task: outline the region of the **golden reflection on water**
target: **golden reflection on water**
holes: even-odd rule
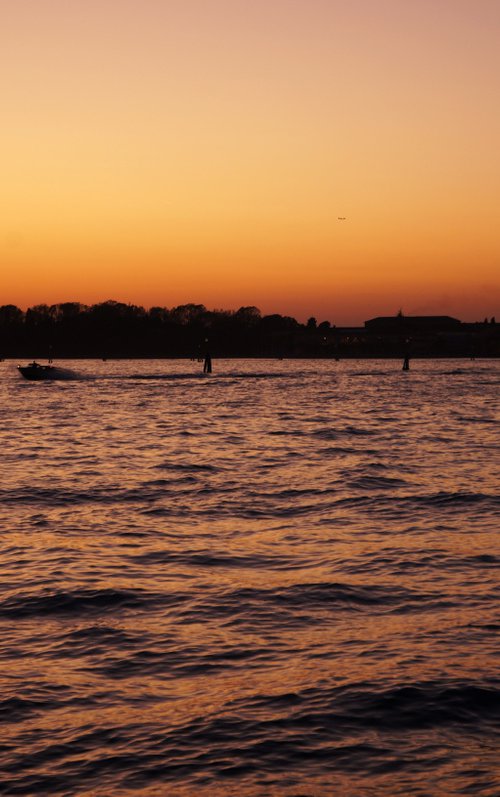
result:
[[[472,370],[453,385],[447,364],[426,363],[404,383],[394,364],[268,363],[269,380],[231,379],[243,369],[263,370],[262,363],[223,363],[212,380],[133,380],[138,373],[183,374],[186,363],[72,363],[87,376],[101,369],[102,380],[33,386],[6,377],[3,389],[1,442],[7,468],[1,487],[0,519],[6,529],[0,560],[5,591],[0,603],[0,620],[8,643],[0,646],[4,695],[23,699],[18,720],[6,724],[5,739],[26,758],[14,767],[20,776],[78,772],[85,759],[95,766],[95,785],[79,784],[78,795],[127,794],[126,780],[157,762],[166,780],[135,786],[140,795],[289,795],[339,792],[358,795],[450,794],[474,786],[474,766],[485,776],[494,758],[478,701],[495,700],[491,679],[497,664],[495,631],[498,549],[495,545],[498,485],[492,453],[498,451],[496,390],[488,371]],[[130,759],[117,773],[102,762],[118,754]],[[166,775],[182,759],[188,767],[170,780]],[[53,757],[43,757],[52,745],[62,745]],[[13,427],[16,413],[30,422]],[[78,738],[96,735],[80,750]],[[477,786],[476,793],[489,797],[488,786]],[[235,739],[224,737],[226,720]]]

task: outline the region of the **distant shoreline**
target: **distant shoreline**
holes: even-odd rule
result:
[[[241,307],[238,311],[208,310],[202,305],[189,304],[170,309],[158,307],[148,309],[111,300],[91,307],[75,303],[33,307],[24,312],[13,305],[0,305],[0,358],[113,359],[205,359],[208,353],[212,358],[299,359],[329,359],[472,358],[500,358],[500,325],[493,317],[479,322],[467,323],[448,316],[405,316],[401,311],[393,316],[368,319],[362,327],[338,327],[328,321],[318,322],[313,316],[303,325],[292,317],[276,314],[262,315],[257,307]]]

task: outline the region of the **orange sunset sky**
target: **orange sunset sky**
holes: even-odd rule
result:
[[[312,315],[338,324],[359,323],[374,315],[440,313],[471,321],[500,313],[500,2],[493,0],[14,0],[0,4],[1,107],[0,260],[2,267],[0,304],[28,305],[76,300],[88,303],[112,299],[150,306],[194,302],[230,310],[246,304],[304,319]]]

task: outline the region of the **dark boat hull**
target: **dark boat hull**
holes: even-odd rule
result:
[[[18,366],[18,369],[21,375],[26,379],[32,381],[39,381],[62,380],[73,379],[77,378],[77,374],[71,370],[49,365],[32,364],[27,366]]]

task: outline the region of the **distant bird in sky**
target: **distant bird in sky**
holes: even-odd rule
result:
[[[345,218],[347,217],[340,217],[339,215],[338,220],[342,221],[347,219]]]

